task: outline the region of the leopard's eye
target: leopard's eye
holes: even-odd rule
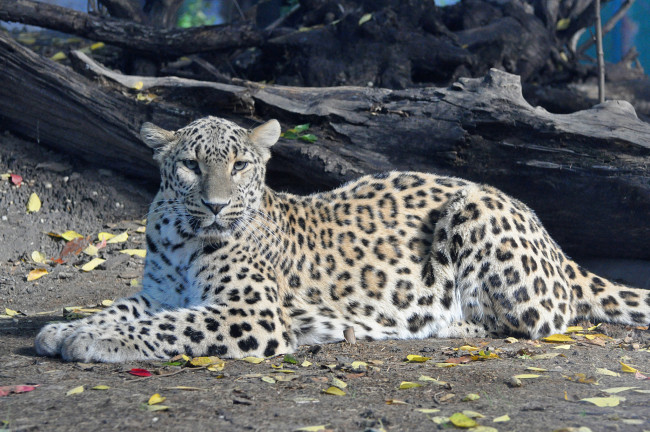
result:
[[[244,161],[236,161],[233,165],[233,174],[238,171],[240,171],[244,169],[248,166],[248,162]]]
[[[194,172],[195,174],[200,175],[201,173],[200,166],[199,168],[199,163],[195,160],[183,160],[183,164],[184,164],[186,168]]]

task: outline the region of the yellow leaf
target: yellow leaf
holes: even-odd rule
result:
[[[322,391],[327,394],[339,396],[343,396],[347,394],[342,390],[339,388],[334,386],[330,386],[330,387]]]
[[[307,432],[318,432],[326,430],[328,425],[316,425],[314,426],[308,426],[296,429],[295,428],[296,431]]]
[[[104,232],[100,232],[98,235],[98,240],[102,242],[106,240],[107,241],[115,237],[115,235],[110,233]]]
[[[542,339],[543,341],[548,342],[554,343],[571,342],[576,342],[570,336],[562,334],[553,334],[549,336]]]
[[[449,419],[450,420],[448,417],[436,416],[434,417],[431,418],[431,419],[434,423],[439,425],[449,423]]]
[[[425,362],[431,359],[430,357],[425,357],[418,355],[407,355],[407,361],[410,362]]]
[[[459,346],[458,350],[462,350],[471,352],[476,351],[480,350],[478,349],[480,348],[468,345],[465,345],[460,347]]]
[[[619,393],[624,391],[633,390],[631,389],[636,389],[639,387],[613,387],[615,388],[611,388],[603,390],[605,392],[612,394]]]
[[[404,381],[400,383],[399,388],[400,389],[409,389],[413,388],[420,387],[423,385],[418,383],[412,382],[408,382]]]
[[[508,343],[514,343],[518,342],[518,339],[517,339],[513,337],[509,337],[505,339],[505,342]]]
[[[596,372],[599,374],[610,376],[620,376],[620,374],[616,372],[614,372],[605,368],[596,368]]]
[[[422,409],[417,409],[415,410],[426,414],[434,413],[439,412],[440,412],[440,409],[434,408],[427,408],[429,409],[424,408]]]
[[[358,23],[359,27],[360,26],[372,19],[372,14],[370,13],[365,13],[360,19]]]
[[[273,378],[269,376],[265,376],[261,377],[262,382],[263,381],[271,384],[275,384],[276,382],[277,381]]]
[[[41,201],[37,194],[36,193],[32,193],[29,198],[28,200],[27,207],[27,212],[29,213],[33,213],[38,212],[41,208]]]
[[[34,262],[39,263],[44,263],[46,262],[46,258],[45,254],[44,254],[39,251],[33,251],[31,255],[31,258]]]
[[[601,323],[598,324],[589,328],[588,327],[588,331],[592,331],[598,328],[603,324]]]
[[[114,301],[112,300],[106,299],[101,301],[101,305],[105,307],[109,307],[113,305]]]
[[[449,420],[454,426],[462,428],[471,428],[477,425],[476,421],[472,419],[461,413],[455,413],[450,416]]]
[[[636,373],[637,371],[638,370],[626,364],[621,361],[620,363],[622,367],[622,371],[628,373]]]
[[[529,358],[532,360],[548,359],[556,357],[562,354],[558,353],[542,353],[544,354],[534,355]]]
[[[456,364],[452,363],[437,363],[436,362],[435,367],[444,368],[448,368],[457,366]]]
[[[567,344],[561,344],[563,345],[558,345],[553,348],[556,349],[561,349],[566,350],[571,349],[571,345]]]
[[[572,333],[579,332],[584,330],[582,326],[570,326],[566,329],[565,333]]]
[[[480,396],[477,394],[469,393],[471,394],[468,394],[464,397],[461,400],[465,402],[470,401],[472,401],[480,399]]]
[[[144,405],[147,411],[155,412],[160,411],[165,411],[169,409],[169,406],[161,405]]]
[[[106,390],[110,389],[110,387],[106,385],[98,385],[93,387],[92,386],[92,390]]]
[[[306,360],[300,365],[303,367],[307,367],[312,365],[312,363]]]
[[[91,256],[95,256],[97,255],[99,250],[98,249],[97,247],[91,244],[90,243],[83,251],[84,254]]]
[[[355,361],[351,363],[351,368],[354,370],[363,370],[367,369],[368,364],[365,362],[359,361]]]
[[[615,396],[611,396],[607,397],[601,397],[585,398],[580,401],[585,401],[593,404],[599,407],[611,407],[618,406],[621,401],[625,401],[625,397]]]
[[[64,240],[69,241],[70,241],[76,238],[80,238],[84,237],[84,236],[72,230],[67,230],[69,231],[66,231],[60,235]]]
[[[192,359],[190,357],[184,354],[182,354],[181,357],[184,361],[188,362]]]
[[[93,258],[92,260],[82,266],[81,269],[86,272],[88,272],[93,270],[98,266],[105,262],[106,261],[105,259],[97,258]]]
[[[520,375],[516,375],[513,377],[520,379],[530,379],[539,378],[540,376],[541,375],[531,374],[518,374]]]
[[[527,367],[526,370],[534,371],[539,372],[543,372],[547,371],[547,369],[535,367]]]
[[[420,381],[431,382],[435,384],[443,386],[447,385],[447,382],[441,381],[440,381],[429,376],[423,375],[422,375],[417,379]]]
[[[347,383],[346,383],[341,380],[336,378],[332,378],[332,385],[341,389],[343,389],[347,387]]]
[[[471,418],[483,418],[486,417],[482,414],[478,412],[469,410],[463,410],[462,413],[467,416]]]
[[[33,281],[38,279],[47,274],[48,274],[47,270],[43,268],[36,268],[38,269],[31,270],[28,275],[27,277],[27,281]]]
[[[208,366],[207,369],[209,371],[213,371],[213,372],[217,371],[221,371],[223,370],[225,366],[225,362],[223,361],[220,362],[222,363],[213,364]]]
[[[149,405],[153,405],[161,403],[165,401],[166,399],[166,397],[162,397],[160,394],[156,393],[149,398],[149,399],[147,403]]]
[[[196,387],[188,386],[173,386],[175,387],[170,387],[166,389],[173,389],[187,391],[207,391],[208,389]]]
[[[264,359],[263,358],[253,357],[249,357],[251,356],[243,358],[241,360],[254,364],[258,364],[264,361]]]
[[[90,47],[91,51],[92,51],[103,48],[106,45],[102,42],[95,42],[97,43],[93,43]]]
[[[139,256],[137,257],[145,258],[146,254],[146,250],[144,249],[125,249],[120,251],[120,253],[129,254],[127,255],[134,256]]]
[[[140,226],[142,227],[137,227],[135,230],[135,232],[142,234],[143,234],[147,231],[147,227]]]
[[[8,308],[5,308],[5,315],[12,317],[16,316],[20,316],[22,313],[18,311],[13,310]]]
[[[570,18],[563,18],[559,20],[558,21],[556,25],[556,30],[560,31],[565,30],[569,27],[571,20]]]
[[[138,90],[142,89],[144,84],[143,83],[142,81],[137,81],[133,86],[134,89]]]
[[[72,389],[67,392],[66,391],[66,396],[68,396],[81,393],[84,391],[84,386],[82,385],[83,386],[79,386]]]
[[[493,422],[506,422],[510,421],[510,417],[506,414],[506,415],[501,416],[493,419]]]
[[[193,358],[189,361],[190,365],[198,367],[202,366],[215,365],[223,362],[221,359],[215,356],[204,356],[202,357],[195,357]]]
[[[60,61],[66,59],[67,57],[65,53],[61,51],[59,51],[50,57],[50,60],[55,61]]]
[[[273,372],[280,373],[291,374],[295,374],[295,371],[290,369],[278,369],[275,371]]]
[[[128,238],[128,235],[126,231],[122,233],[111,238],[107,240],[107,244],[112,244],[117,243],[126,242]]]

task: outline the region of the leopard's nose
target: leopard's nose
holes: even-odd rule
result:
[[[215,215],[219,214],[229,203],[230,202],[212,202],[201,199],[202,203]]]

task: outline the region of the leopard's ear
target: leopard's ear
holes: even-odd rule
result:
[[[164,151],[174,144],[177,140],[176,134],[172,131],[168,131],[153,124],[146,121],[141,127],[140,134],[141,138],[146,145],[155,151],[154,159],[158,160],[160,156],[164,153]]]
[[[252,130],[249,134],[249,136],[252,142],[260,151],[267,161],[270,157],[270,153],[269,149],[280,139],[281,129],[279,122],[277,120],[273,119]]]

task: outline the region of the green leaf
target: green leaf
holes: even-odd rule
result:
[[[283,359],[283,362],[293,364],[298,364],[298,362],[292,355],[288,354],[286,354]]]
[[[300,140],[305,141],[311,143],[316,142],[318,138],[315,135],[311,134],[300,135],[299,138]]]
[[[293,131],[299,134],[309,129],[310,128],[310,124],[308,122],[307,124],[297,125],[295,128],[291,129]]]
[[[291,140],[294,140],[298,138],[298,135],[292,130],[288,130],[281,134],[281,135],[283,138]]]

